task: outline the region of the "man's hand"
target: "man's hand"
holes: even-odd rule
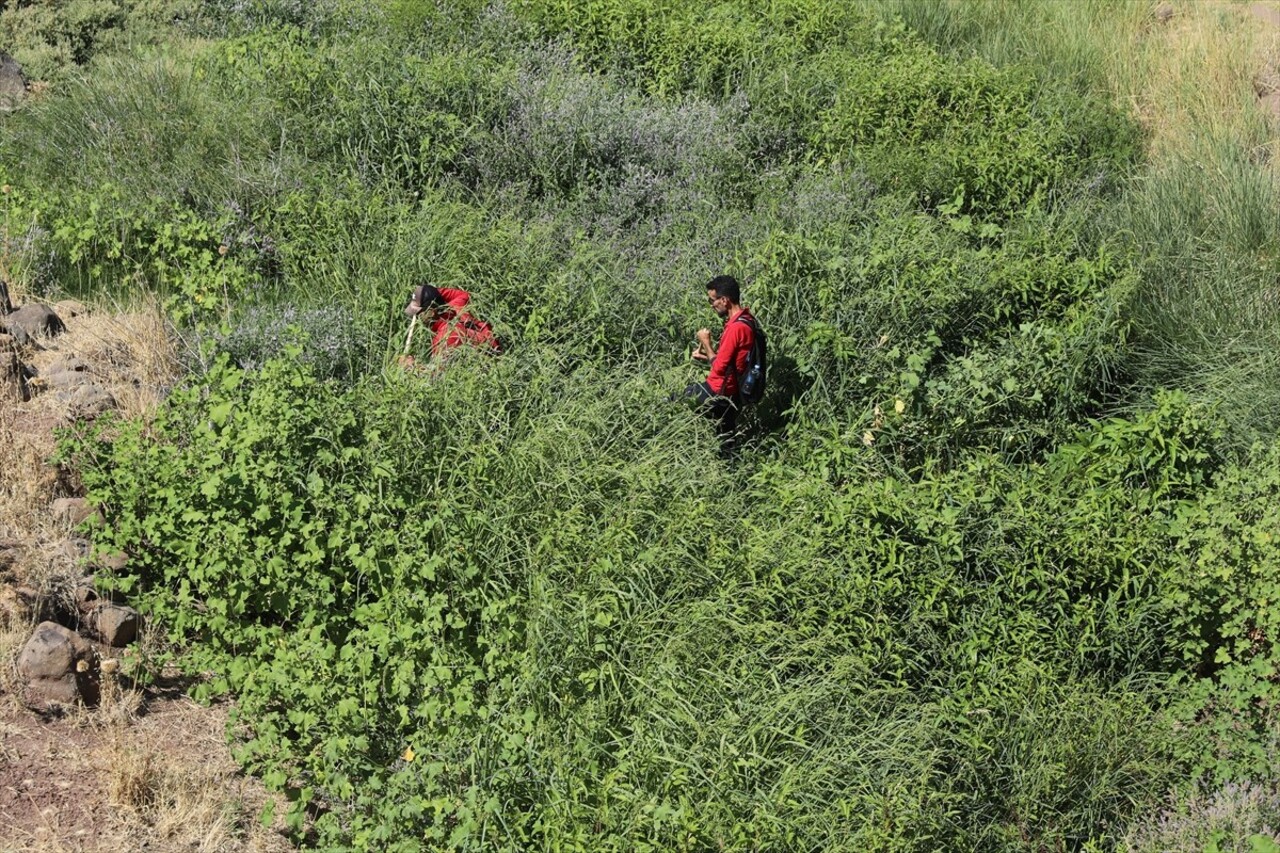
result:
[[[703,328],[696,333],[696,337],[698,342],[698,346],[692,355],[693,358],[705,361],[712,361],[715,356],[715,351],[711,343],[711,333],[709,329]]]
[[[405,315],[411,318],[419,314],[422,310],[421,306],[418,303],[411,301],[404,310]]]
[[[701,346],[693,348],[690,354],[691,359],[695,360],[704,361],[708,360],[706,355],[703,351]]]

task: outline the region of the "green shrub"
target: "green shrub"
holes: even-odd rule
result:
[[[1220,779],[1269,778],[1275,771],[1275,708],[1280,696],[1275,683],[1280,650],[1274,638],[1280,634],[1274,613],[1280,573],[1273,541],[1280,529],[1276,503],[1280,492],[1280,453],[1274,445],[1257,451],[1252,461],[1228,468],[1180,514],[1171,529],[1177,556],[1164,585],[1164,596],[1170,611],[1170,631],[1185,665],[1181,712],[1186,719],[1207,721],[1211,741],[1200,761]]]
[[[161,41],[172,24],[193,17],[197,4],[189,0],[57,0],[53,3],[19,0],[0,9],[0,40],[23,67],[24,73],[32,80],[61,80],[70,75],[76,66],[83,66],[98,56],[124,53],[134,44]]]

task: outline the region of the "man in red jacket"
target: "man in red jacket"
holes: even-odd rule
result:
[[[710,363],[707,380],[689,385],[683,394],[696,400],[704,413],[716,423],[717,433],[725,449],[731,449],[740,402],[738,398],[739,379],[745,372],[755,334],[750,311],[740,303],[740,285],[733,276],[719,275],[706,284],[708,302],[717,315],[726,321],[718,345],[712,345],[710,329],[702,328],[697,333],[697,345],[690,354],[693,359]]]
[[[466,344],[496,353],[501,351],[501,346],[488,323],[477,319],[462,310],[470,301],[470,294],[464,290],[448,288],[439,288],[424,284],[415,289],[404,313],[410,317],[417,317],[432,330],[433,336],[431,347],[434,356],[441,357],[450,349]]]

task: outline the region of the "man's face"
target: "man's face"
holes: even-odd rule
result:
[[[729,301],[727,297],[718,295],[714,289],[708,289],[707,294],[708,302],[717,315],[722,318],[727,316],[729,308]]]

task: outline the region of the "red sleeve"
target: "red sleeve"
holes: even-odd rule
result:
[[[738,367],[736,363],[738,354],[750,345],[746,337],[751,331],[745,322],[728,322],[722,333],[708,377],[708,383],[712,391],[729,397],[737,391]]]
[[[438,288],[439,293],[446,304],[455,309],[459,309],[468,304],[471,295],[466,291],[458,289],[446,288]]]

